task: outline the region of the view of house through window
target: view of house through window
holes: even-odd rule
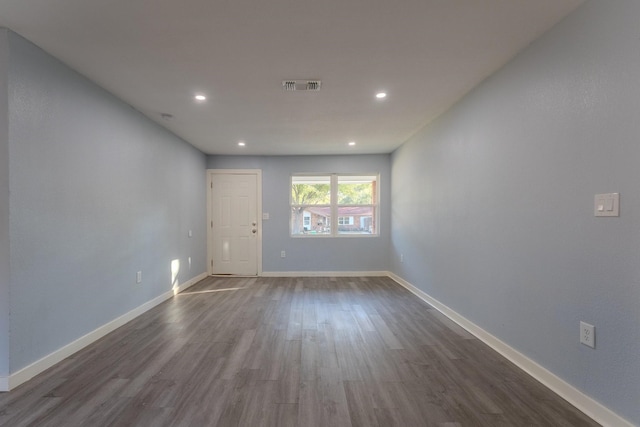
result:
[[[291,179],[291,234],[295,236],[377,235],[378,197],[378,177],[374,175],[354,175],[329,174],[325,175],[294,175]]]

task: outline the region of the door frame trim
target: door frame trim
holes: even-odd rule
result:
[[[262,213],[262,169],[207,169],[207,226],[207,270],[210,275],[214,274],[213,269],[213,249],[211,244],[213,231],[212,226],[213,215],[212,214],[212,189],[214,176],[219,175],[233,174],[240,175],[255,175],[257,187],[256,192],[256,211],[257,221],[259,225],[256,238],[257,242],[256,254],[257,260],[257,276],[262,276],[262,230],[263,226]]]

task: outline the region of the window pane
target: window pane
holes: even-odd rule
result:
[[[376,204],[376,176],[338,176],[338,204],[353,204]]]
[[[292,235],[327,235],[331,233],[330,226],[330,214],[331,208],[328,206],[306,206],[302,207],[294,206],[292,209],[292,223],[291,225]]]
[[[294,176],[292,179],[292,190],[291,194],[292,198],[292,205],[326,205],[330,204],[330,176]]]
[[[350,175],[328,174],[326,175],[297,175],[291,177],[291,205],[290,228],[292,236],[327,236],[350,235],[354,236],[377,235],[378,210],[377,175]]]
[[[371,206],[361,206],[357,207],[338,207],[338,234],[376,234],[375,225],[376,221],[374,215],[375,209]]]

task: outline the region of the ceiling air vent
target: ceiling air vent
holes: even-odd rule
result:
[[[322,82],[319,80],[285,80],[281,83],[285,91],[319,91],[321,87]]]

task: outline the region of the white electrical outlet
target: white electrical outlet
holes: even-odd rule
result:
[[[138,271],[136,277],[136,283],[138,284],[142,282],[142,271]]]
[[[283,249],[283,251],[281,251],[281,258],[285,258],[286,257],[286,253]]]
[[[402,263],[404,262],[404,258],[403,254],[400,254],[400,262]]]
[[[595,327],[582,321],[580,323],[580,343],[592,348],[595,348]]]

